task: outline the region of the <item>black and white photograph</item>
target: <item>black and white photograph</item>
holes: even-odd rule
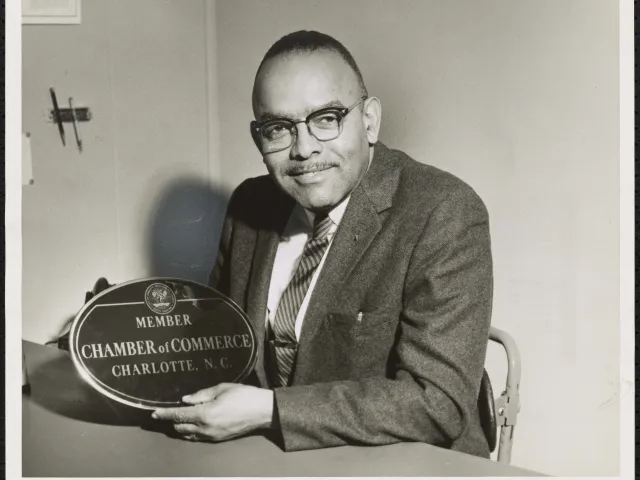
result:
[[[635,388],[631,332],[633,304],[631,117],[633,4],[619,0],[12,0],[7,3],[6,113],[6,270],[7,474],[13,477],[634,477],[631,460]],[[21,398],[17,382],[22,363]]]

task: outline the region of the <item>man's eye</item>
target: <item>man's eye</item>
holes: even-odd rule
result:
[[[313,122],[317,127],[326,128],[333,128],[339,124],[339,120],[340,118],[338,114],[334,112],[325,112],[313,118]]]
[[[283,123],[275,122],[277,123],[268,124],[262,127],[262,134],[264,138],[271,139],[276,139],[281,137],[287,134],[289,130],[287,125]]]

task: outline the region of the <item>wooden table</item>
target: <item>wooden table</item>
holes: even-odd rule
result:
[[[215,444],[187,442],[146,426],[150,413],[119,405],[101,396],[79,378],[67,352],[29,342],[22,342],[32,393],[23,395],[23,476],[88,477],[245,476],[541,476],[537,473],[420,443],[405,443],[379,447],[343,447],[297,452],[285,452],[264,436],[258,435]]]

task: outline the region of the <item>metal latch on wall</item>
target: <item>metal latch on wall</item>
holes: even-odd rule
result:
[[[74,107],[72,97],[68,98],[69,108],[60,108],[58,104],[56,94],[53,88],[49,88],[53,107],[49,113],[49,119],[53,122],[57,124],[63,146],[66,146],[65,131],[63,123],[72,123],[77,147],[81,153],[83,149],[83,143],[80,137],[78,125],[79,122],[91,121],[91,113],[88,107],[82,107],[78,108]]]

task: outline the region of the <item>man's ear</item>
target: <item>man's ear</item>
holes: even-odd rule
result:
[[[373,145],[377,142],[381,121],[381,105],[380,100],[376,97],[369,97],[365,102],[363,108],[363,119],[367,137],[369,145]]]

